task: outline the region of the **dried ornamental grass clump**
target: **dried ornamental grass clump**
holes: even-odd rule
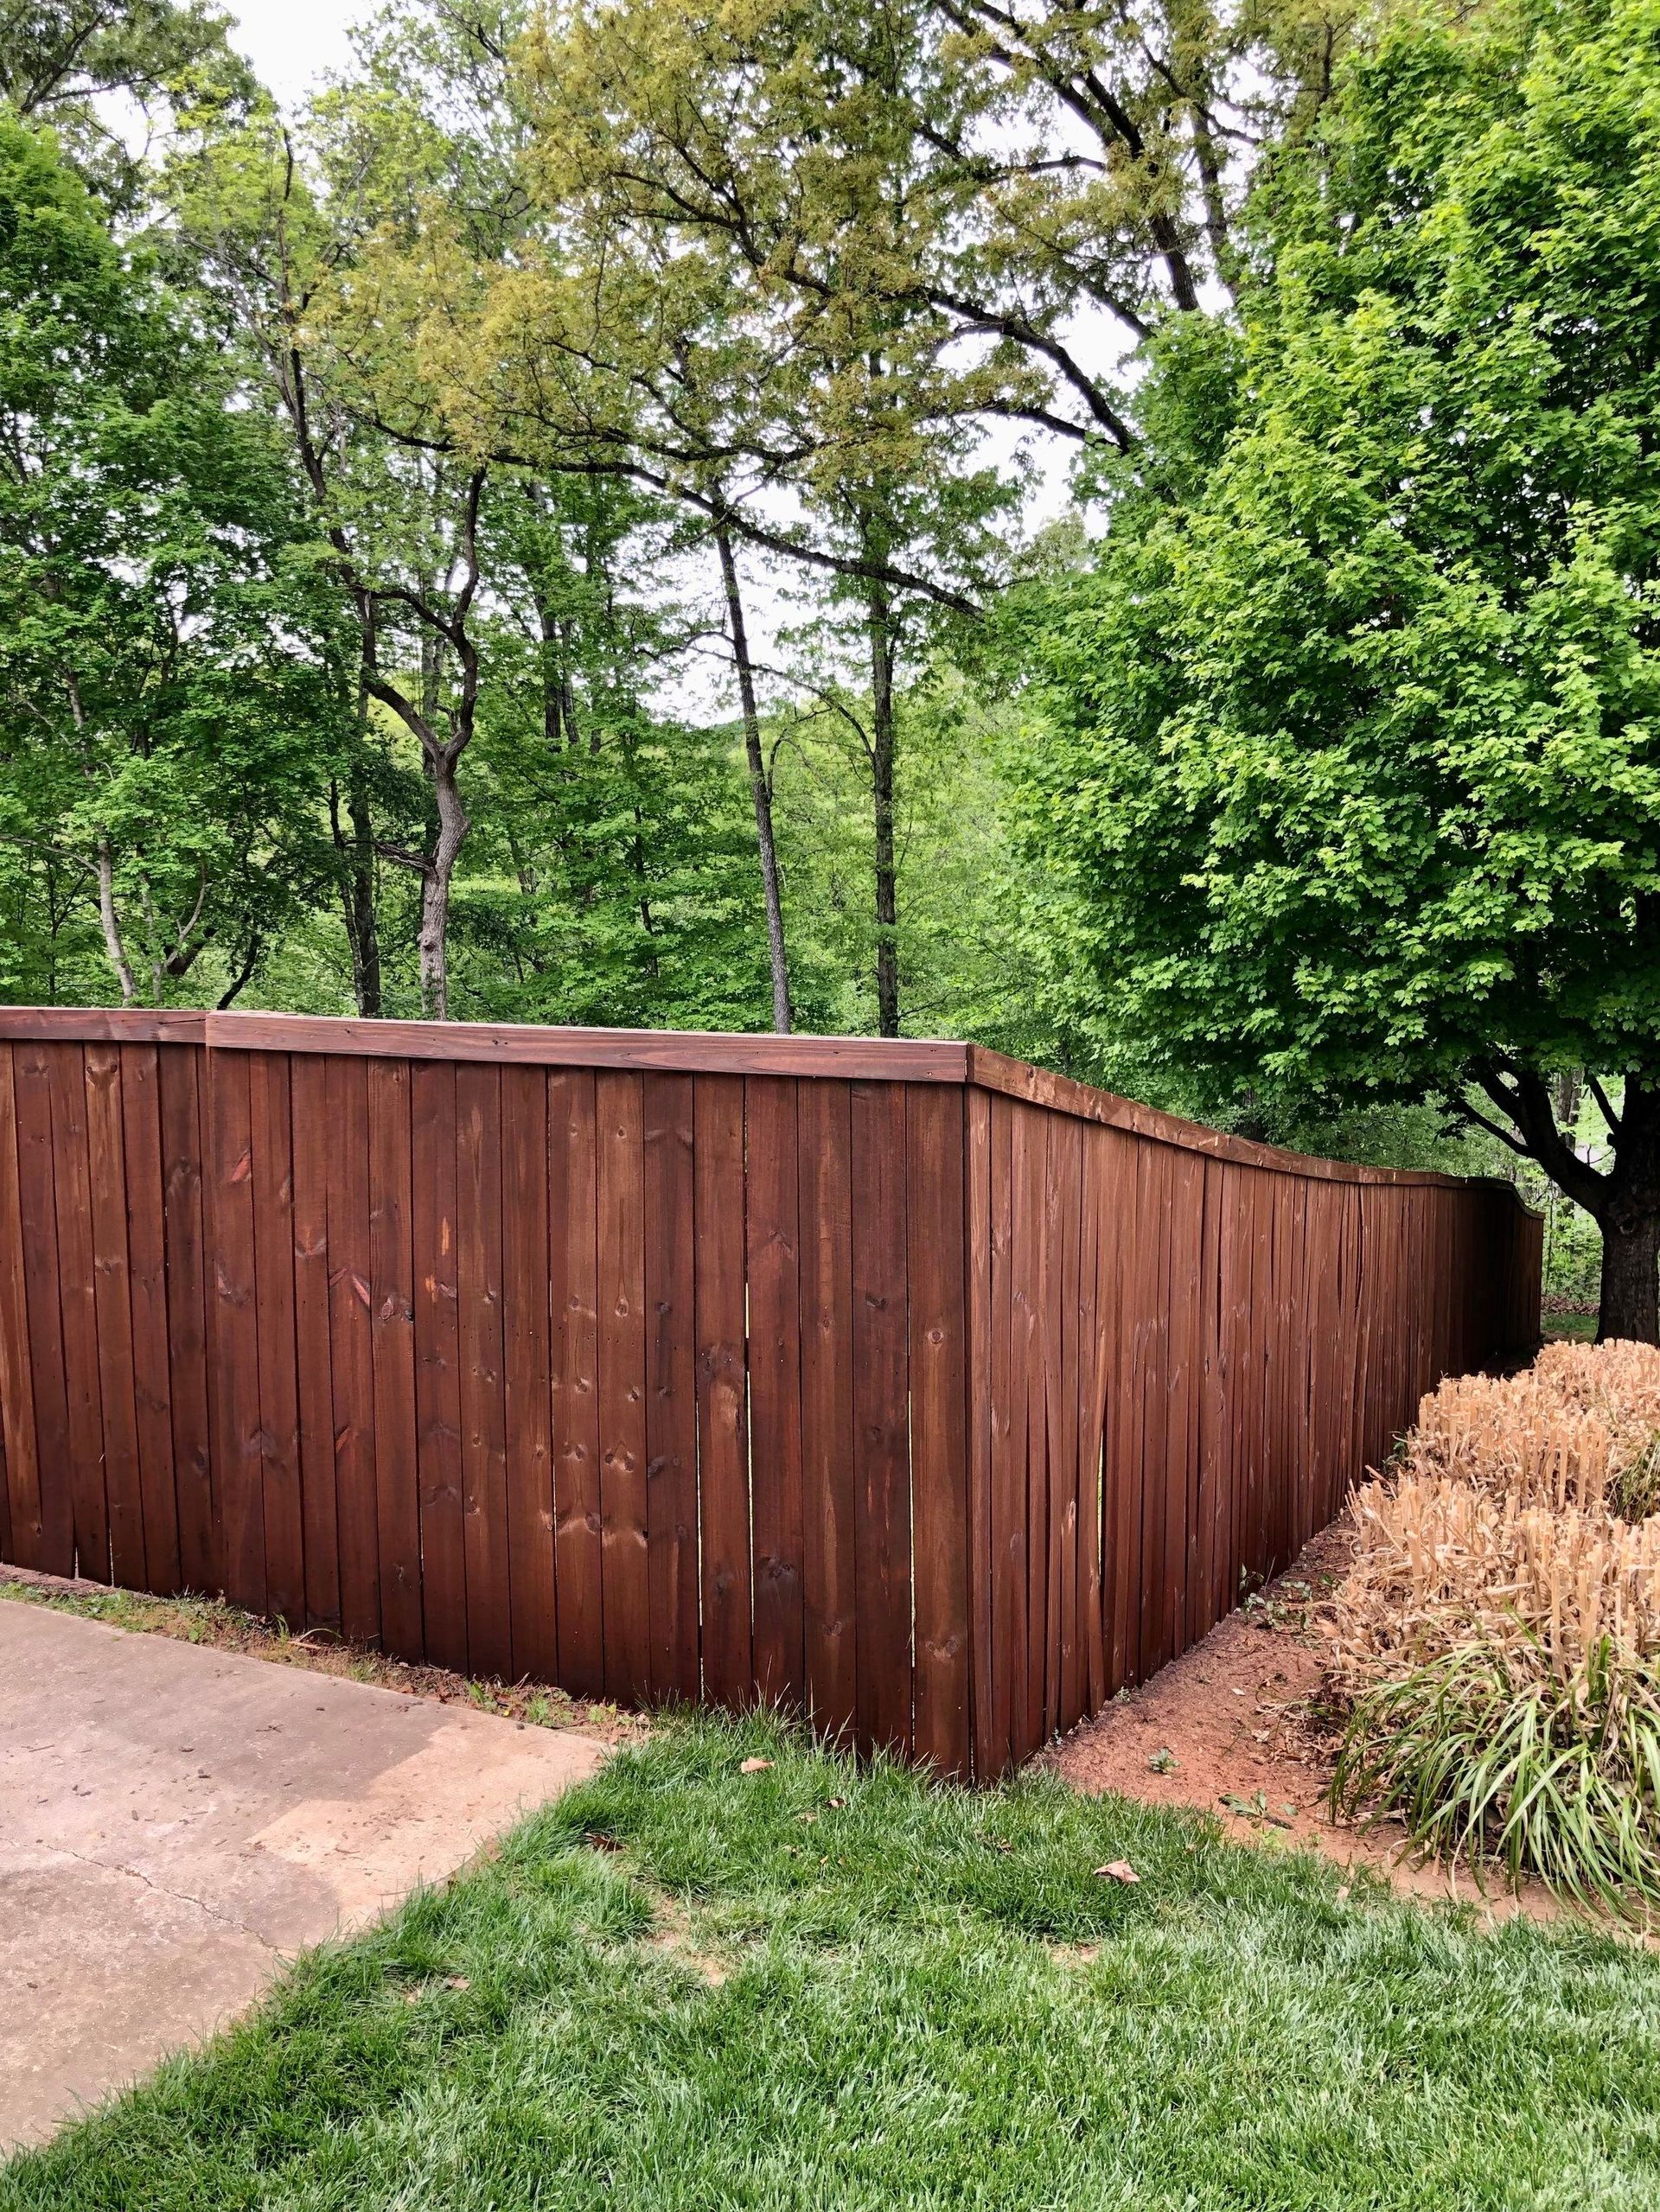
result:
[[[1350,1501],[1358,1544],[1329,1621],[1335,1674],[1352,1703],[1332,1792],[1338,1808],[1352,1814],[1366,1804],[1401,1814],[1413,1836],[1441,1853],[1492,1853],[1567,1890],[1636,1911],[1660,1905],[1660,1350],[1638,1344],[1548,1346],[1531,1371],[1514,1377],[1451,1379],[1426,1397],[1393,1476],[1365,1484]]]

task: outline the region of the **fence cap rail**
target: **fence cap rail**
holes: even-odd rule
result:
[[[0,1040],[195,1045],[206,1048],[520,1065],[568,1066],[952,1085],[976,1088],[1238,1165],[1343,1183],[1491,1189],[1530,1213],[1513,1185],[1504,1180],[1372,1167],[1307,1156],[1197,1124],[971,1043],[950,1041],[412,1021],[246,1011],[0,1006]]]

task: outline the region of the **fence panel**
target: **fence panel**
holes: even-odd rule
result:
[[[0,1558],[140,1588],[218,1591],[253,1610],[475,1673],[552,1680],[581,1696],[779,1702],[865,1750],[882,1746],[961,1776],[993,1777],[1185,1648],[1330,1518],[1441,1373],[1520,1356],[1536,1341],[1542,1227],[1504,1186],[1333,1166],[1216,1134],[962,1045],[330,1022],[299,1017],[0,1009]]]

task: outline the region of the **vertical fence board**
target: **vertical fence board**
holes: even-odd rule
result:
[[[596,1111],[598,1136],[598,1332],[603,1603],[606,1695],[621,1702],[635,1702],[649,1693],[649,1598],[647,1520],[646,1357],[644,1268],[642,1078],[634,1071],[604,1070],[597,1078]]]
[[[536,1067],[511,1067],[501,1071],[504,1315],[510,1630],[514,1677],[553,1680],[558,1669],[552,1425],[552,1325],[549,1241],[547,1087],[546,1074]]]
[[[464,1670],[468,1663],[468,1612],[464,1527],[457,1240],[458,1184],[456,1069],[444,1062],[426,1062],[412,1068],[411,1100],[412,1227],[415,1349],[416,1443],[424,1647],[430,1660],[439,1665]]]
[[[85,1047],[84,1068],[94,1322],[112,1581],[129,1587],[145,1587],[146,1566],[134,1374],[124,1132],[121,1109],[119,1047],[99,1042]]]
[[[469,1665],[476,1674],[500,1678],[512,1672],[502,1291],[501,1074],[492,1067],[465,1064],[456,1073],[457,1309],[461,1359],[462,1463]]]
[[[965,1100],[965,1265],[967,1298],[967,1568],[971,1643],[969,1659],[973,1767],[981,1775],[999,1772],[1006,1757],[1006,1744],[997,1746],[992,1683],[993,1548],[991,1501],[993,1405],[991,1386],[993,1319],[992,1104],[985,1092],[970,1088]]]
[[[697,1355],[705,1692],[712,1701],[734,1707],[746,1704],[753,1695],[753,1666],[746,1366],[744,1147],[743,1078],[701,1074],[694,1080]]]
[[[0,1429],[3,1430],[9,1509],[9,1555],[23,1566],[44,1571],[47,1553],[46,1506],[41,1479],[40,1450],[29,1348],[22,1202],[19,1179],[17,1120],[11,1045],[0,1040]]]
[[[386,1648],[412,1661],[425,1656],[421,1578],[412,1208],[412,1073],[409,1061],[386,1059],[368,1065],[370,1332],[375,1431],[376,1514],[382,1640]]]
[[[1042,1295],[1045,1213],[1046,1119],[1025,1105],[1015,1108],[1012,1143],[1013,1233],[1012,1356],[1018,1371],[1014,1396],[1020,1423],[1014,1437],[1013,1470],[1024,1493],[1014,1501],[1021,1528],[1025,1571],[1020,1678],[1024,1697],[1012,1720],[1013,1756],[1018,1763],[1036,1750],[1044,1739],[1047,1636],[1046,1582],[1048,1559],[1047,1475]]]
[[[802,1571],[804,1541],[801,1404],[800,1176],[797,1085],[793,1078],[745,1078],[747,1269],[749,1290],[749,1369],[754,1576],[754,1658],[757,1692],[763,1701],[799,1709],[806,1699]]]
[[[208,1340],[209,1406],[215,1514],[226,1592],[234,1603],[257,1612],[265,1600],[263,1482],[261,1473],[249,1057],[210,1055],[207,1065],[208,1146],[205,1169],[205,1224],[212,1265]]]
[[[914,1753],[942,1773],[967,1778],[972,1773],[968,1439],[967,1423],[964,1096],[959,1090],[916,1085],[907,1097],[907,1203],[915,1627]]]
[[[206,1593],[221,1586],[220,1560],[214,1514],[208,1356],[208,1259],[201,1091],[206,1053],[191,1046],[168,1046],[159,1051],[169,1351],[168,1394],[171,1412],[175,1495],[178,1514],[181,1578],[187,1589]]]
[[[992,1773],[1002,1771],[1020,1758],[1026,1707],[1026,1607],[1025,1516],[1026,1511],[1024,1306],[1017,1306],[1014,1281],[1015,1129],[1018,1109],[1000,1095],[990,1101],[991,1314],[991,1534]]]
[[[168,1340],[168,1295],[159,1065],[156,1047],[137,1043],[122,1049],[120,1080],[126,1187],[134,1399],[148,1587],[162,1596],[176,1593],[181,1586],[177,1503],[175,1486]],[[3,1174],[3,1115],[0,1113],[0,1174]]]
[[[58,1297],[77,1573],[105,1583],[112,1578],[98,1355],[83,1049],[80,1043],[55,1042],[42,1047],[49,1103],[52,1192],[54,1202]]]
[[[798,1093],[801,1306],[801,1322],[804,1641],[808,1701],[815,1725],[833,1737],[853,1727],[857,1712],[856,1586],[852,1335],[852,1128],[850,1086],[842,1081],[802,1082]]]
[[[1078,1480],[1079,1384],[1081,1369],[1079,1285],[1082,1198],[1082,1125],[1072,1120],[1057,1120],[1053,1126],[1052,1188],[1060,1211],[1057,1284],[1060,1327],[1056,1374],[1057,1430],[1055,1451],[1057,1506],[1051,1549],[1058,1586],[1055,1610],[1059,1623],[1056,1727],[1069,1731],[1082,1716],[1081,1667],[1083,1649],[1077,1612],[1079,1519]]]
[[[652,1692],[657,1696],[696,1699],[701,1682],[698,1551],[696,1335],[694,1267],[694,1111],[693,1079],[688,1075],[646,1074],[643,1090],[645,1222],[647,1514]]]
[[[860,1744],[908,1754],[911,1741],[911,1521],[910,1493],[906,1154],[906,1093],[902,1084],[854,1082],[852,1097],[853,1366],[858,1511],[856,1573],[859,1594],[858,1728]]]
[[[290,1062],[290,1100],[292,1157],[291,1267],[293,1289],[306,1626],[337,1631],[341,1626],[340,1545],[336,1494],[328,1221],[328,1163],[331,1143],[324,1061],[315,1055],[294,1055]]]
[[[329,1057],[324,1076],[327,1120],[326,1187],[336,1515],[341,1555],[340,1575],[343,1633],[354,1641],[377,1641],[380,1629],[371,1315],[367,1063],[361,1060]]]
[[[259,1053],[248,1055],[259,1403],[259,1469],[265,1559],[265,1606],[271,1614],[297,1627],[303,1625],[305,1594],[294,1280],[293,1183],[290,1068],[286,1055]]]
[[[552,1385],[557,1625],[561,1681],[577,1694],[598,1696],[603,1690],[599,1416],[597,1382],[597,1193],[596,1098],[593,1070],[557,1069],[548,1078],[548,1191],[554,1355]]]

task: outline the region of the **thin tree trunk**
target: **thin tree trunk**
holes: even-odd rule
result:
[[[765,762],[754,679],[739,583],[729,528],[723,521],[716,532],[738,685],[765,905],[775,1032],[790,1033],[792,1023],[787,953],[772,812],[772,792]]]
[[[107,838],[99,838],[97,851],[97,866],[100,922],[107,954],[115,971],[120,986],[123,1005],[131,1005],[137,998],[136,979],[124,947],[114,901],[112,858]]]
[[[899,1036],[899,982],[897,935],[897,883],[894,819],[895,733],[893,697],[893,645],[891,602],[884,585],[872,585],[867,602],[872,690],[872,765],[874,808],[876,956],[879,1035],[890,1038]]]
[[[348,893],[351,910],[350,935],[353,953],[354,994],[359,1015],[367,1018],[380,1017],[383,1008],[381,965],[378,938],[373,825],[367,794],[360,772],[354,766],[348,792],[348,814],[351,828],[351,865]]]
[[[350,764],[346,794],[349,838],[341,824],[337,789],[331,787],[331,819],[335,844],[344,866],[342,891],[345,925],[353,963],[354,1002],[360,1017],[378,1017],[382,1010],[382,984],[375,894],[375,857],[373,821],[361,752],[368,718],[368,667],[360,669],[356,704],[356,752]]]
[[[423,881],[421,919],[418,943],[423,1015],[427,1018],[444,1022],[450,1019],[447,965],[447,928],[451,883],[455,867],[470,825],[462,802],[456,779],[456,758],[447,746],[431,755],[438,831]]]

